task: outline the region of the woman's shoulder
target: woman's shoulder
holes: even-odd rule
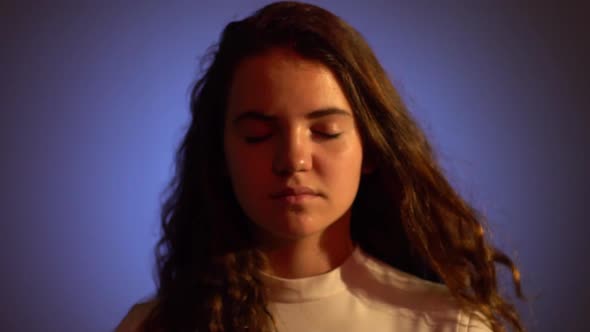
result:
[[[116,326],[115,332],[139,332],[139,328],[141,323],[145,320],[155,306],[157,302],[156,300],[149,300],[149,301],[137,303],[132,306],[117,327]]]
[[[388,264],[361,249],[356,252],[356,260],[360,267],[367,272],[367,276],[370,280],[369,284],[379,285],[381,289],[388,289],[399,294],[412,295],[411,298],[420,299],[419,303],[423,303],[423,297],[436,298],[446,301],[451,300],[452,296],[446,285],[439,283],[426,280],[412,274],[403,271]]]
[[[357,254],[356,260],[360,263],[356,270],[365,270],[363,279],[354,283],[360,290],[351,290],[355,295],[373,308],[383,311],[395,313],[410,319],[420,319],[426,320],[430,326],[455,326],[456,331],[482,332],[491,330],[484,317],[478,313],[465,311],[444,284],[428,281],[400,270],[360,250]]]

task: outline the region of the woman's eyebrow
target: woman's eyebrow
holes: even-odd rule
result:
[[[234,118],[232,122],[236,125],[246,120],[253,120],[265,122],[274,122],[277,120],[277,116],[266,114],[264,112],[257,110],[249,110],[239,114],[239,115]],[[352,117],[351,112],[335,107],[327,107],[329,108],[324,108],[313,111],[305,115],[305,119],[315,119],[328,116],[333,115],[347,116]]]
[[[338,108],[334,107],[328,107],[330,108],[325,108],[316,110],[305,115],[307,116],[304,116],[308,119],[315,119],[327,116],[334,115],[339,115],[352,117],[352,115],[350,112],[343,109]]]

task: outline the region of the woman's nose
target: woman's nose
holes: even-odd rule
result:
[[[275,149],[275,155],[273,159],[273,172],[278,175],[289,175],[298,172],[303,172],[308,171],[312,168],[311,143],[303,128],[290,133],[286,133],[280,137],[279,142]]]

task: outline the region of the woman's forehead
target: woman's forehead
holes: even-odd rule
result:
[[[250,110],[254,110],[271,115],[279,115],[285,112],[297,112],[302,116],[317,110],[328,109],[338,109],[350,111],[350,106],[336,78],[329,68],[318,62],[306,59],[293,52],[279,49],[248,58],[242,61],[237,68],[231,84],[228,99],[228,113],[244,112]]]

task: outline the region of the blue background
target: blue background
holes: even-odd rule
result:
[[[198,74],[198,60],[229,20],[245,17],[267,1],[233,1],[117,2],[70,1],[0,2],[0,154],[0,213],[0,331],[107,331],[113,329],[132,304],[154,291],[152,249],[157,238],[160,194],[171,175],[173,153],[188,121],[188,87]],[[524,287],[531,300],[519,306],[530,328],[537,331],[584,331],[590,304],[588,254],[590,248],[586,212],[589,194],[589,82],[588,5],[574,4],[553,7],[535,2],[482,2],[463,1],[399,2],[383,1],[349,2],[329,0],[316,2],[340,15],[365,36],[438,151],[442,165],[456,188],[489,218],[491,239],[515,258],[521,267]]]

